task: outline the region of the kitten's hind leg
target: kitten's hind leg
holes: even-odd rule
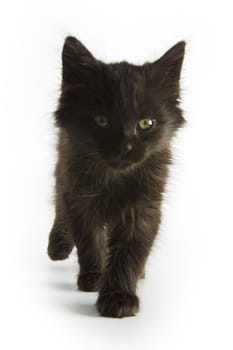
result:
[[[78,253],[78,258],[80,269],[77,281],[77,285],[80,290],[90,292],[99,290],[99,282],[103,272],[105,261],[106,249],[105,234],[104,230],[92,226],[91,224],[87,226],[82,224],[82,220],[78,220],[77,229],[73,230],[75,243],[77,247]]]
[[[99,282],[103,272],[105,261],[106,247],[104,233],[102,230],[93,229],[82,236],[82,239],[77,240],[78,256],[80,267],[80,271],[78,277],[77,284],[79,289],[85,291],[97,291],[99,288]]]
[[[49,238],[48,249],[48,253],[49,257],[53,260],[63,260],[67,258],[70,254],[74,246],[74,244],[70,229],[67,223],[62,223],[57,219],[56,218],[53,226],[50,232]]]

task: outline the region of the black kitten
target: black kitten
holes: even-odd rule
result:
[[[185,43],[179,42],[157,61],[138,66],[126,62],[106,64],[94,58],[90,52],[75,38],[69,36],[65,41],[62,56],[63,65],[62,90],[58,108],[55,114],[56,122],[59,128],[58,159],[56,170],[56,217],[49,239],[48,253],[51,259],[58,260],[67,258],[75,245],[77,247],[80,270],[77,283],[80,289],[86,291],[99,291],[97,306],[99,313],[104,316],[121,317],[134,315],[139,310],[139,301],[136,295],[137,280],[144,275],[144,267],[158,229],[161,215],[160,210],[163,193],[167,177],[167,169],[171,159],[170,150],[170,142],[176,131],[184,122],[179,104],[179,80],[184,55]]]

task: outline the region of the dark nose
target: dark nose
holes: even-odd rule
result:
[[[121,157],[123,159],[125,159],[128,154],[132,151],[133,147],[131,144],[132,143],[127,142],[129,143],[127,143],[122,146]]]

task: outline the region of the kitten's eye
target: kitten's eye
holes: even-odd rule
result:
[[[96,125],[102,128],[108,128],[110,126],[110,122],[108,118],[104,116],[96,116],[94,120],[95,120]]]
[[[139,119],[138,126],[141,130],[148,130],[152,128],[155,124],[155,119],[149,118],[151,117],[147,117],[145,118],[144,118],[140,120]]]

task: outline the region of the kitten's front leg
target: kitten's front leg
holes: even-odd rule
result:
[[[117,317],[133,316],[139,311],[139,300],[136,294],[137,281],[141,276],[144,269],[145,263],[156,235],[160,220],[160,214],[158,210],[154,210],[150,209],[141,210],[138,216],[132,220],[129,219],[128,222],[118,224],[112,233],[109,242],[109,257],[104,275],[102,281],[99,296],[97,300],[97,309],[102,316]]]
[[[56,207],[56,217],[52,228],[49,235],[48,249],[47,250],[49,257],[53,260],[62,260],[67,258],[71,252],[74,246],[74,241],[73,241],[71,229],[68,216],[67,214],[67,210],[66,206],[64,202],[61,198],[57,198]]]
[[[47,251],[49,256],[52,260],[63,260],[67,258],[70,254],[74,246],[74,242],[70,230],[69,226],[65,223],[64,222],[60,222],[58,218],[55,219],[55,220],[52,228],[49,235],[49,239]]]

